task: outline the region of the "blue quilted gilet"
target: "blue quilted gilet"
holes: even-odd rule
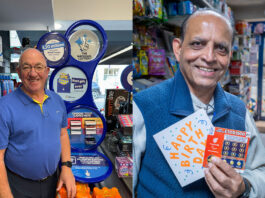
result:
[[[153,135],[193,113],[194,111],[190,94],[188,87],[181,72],[177,70],[175,77],[165,81],[153,87],[147,89],[135,94],[134,99],[144,118],[146,129],[146,149],[144,157],[142,159],[141,166],[138,178],[137,193],[139,198],[149,198],[153,197],[158,198],[167,197],[171,198],[176,197],[214,197],[203,178],[183,188],[181,187],[162,154],[155,142]],[[244,103],[235,96],[228,93],[224,92],[220,84],[218,84],[214,93],[215,108],[212,122],[214,126],[239,130],[245,130],[245,119],[246,109]]]

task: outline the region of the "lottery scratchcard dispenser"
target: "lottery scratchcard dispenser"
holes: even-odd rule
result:
[[[49,81],[49,88],[61,96],[65,103],[68,116],[68,125],[67,130],[70,138],[71,148],[71,158],[73,165],[72,170],[77,181],[85,183],[91,183],[103,181],[111,174],[112,168],[111,163],[107,157],[97,151],[97,148],[104,139],[106,132],[106,123],[104,117],[98,110],[94,102],[92,94],[92,80],[94,72],[100,60],[106,52],[107,44],[107,37],[105,31],[99,24],[94,21],[88,20],[81,20],[74,23],[69,27],[64,35],[54,32],[44,34],[39,41],[37,47],[43,54],[47,61],[48,67],[54,68]]]

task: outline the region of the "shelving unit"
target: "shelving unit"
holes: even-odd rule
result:
[[[111,161],[112,162],[113,170],[110,176],[105,180],[99,183],[100,188],[101,187],[105,186],[109,188],[116,187],[119,189],[120,194],[122,197],[131,198],[132,196],[132,177],[124,178],[123,177],[119,178],[115,170],[115,155],[112,153],[107,149],[105,139],[100,146],[99,150],[105,154]]]
[[[133,192],[132,185],[132,177],[118,177],[118,176],[114,169],[115,165],[115,157],[116,155],[112,153],[107,149],[106,145],[106,141],[104,140],[101,145],[100,147],[101,149],[111,161],[113,166],[113,172],[111,177],[116,177],[116,179],[121,180],[119,181],[123,183],[119,183],[119,185],[125,186],[127,190],[127,191],[122,192],[128,196],[121,196],[124,197],[131,197],[128,195],[132,195],[132,190]],[[108,179],[104,181],[104,183],[108,183]],[[123,188],[118,188],[121,189],[125,189]]]

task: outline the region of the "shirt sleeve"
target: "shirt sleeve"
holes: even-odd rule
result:
[[[138,180],[138,176],[141,164],[141,160],[144,153],[146,149],[146,130],[144,120],[142,114],[139,109],[135,102],[133,102],[133,165],[134,163],[133,168],[133,196],[134,198],[134,193],[136,189],[135,190]]]
[[[247,110],[246,117],[246,131],[251,133],[251,137],[249,146],[248,151],[245,169],[244,173],[242,173],[242,176],[246,178],[250,183],[251,184],[251,188],[250,197],[261,197],[259,198],[265,197],[265,149],[258,131],[257,129],[253,118]]]
[[[9,136],[10,134],[10,130],[8,122],[9,119],[8,119],[8,115],[4,107],[4,105],[0,104],[0,110],[1,108],[0,115],[0,149],[3,150],[1,149],[6,149],[8,145]]]

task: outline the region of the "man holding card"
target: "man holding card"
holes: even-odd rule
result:
[[[176,72],[175,77],[139,93],[134,96],[134,173],[134,187],[138,197],[252,197],[265,197],[265,150],[260,138],[253,119],[245,107],[244,103],[235,96],[225,92],[218,82],[225,73],[228,67],[232,53],[232,46],[234,30],[228,18],[214,10],[198,10],[189,17],[182,25],[182,33],[180,39],[174,39],[173,46],[174,53],[180,65],[180,69]],[[212,157],[208,164],[208,168],[204,169],[205,179],[200,179],[186,186],[181,187],[180,183],[174,174],[176,170],[172,169],[174,157],[176,161],[175,166],[180,155],[184,156],[189,160],[191,155],[196,149],[189,146],[184,147],[186,153],[175,153],[175,155],[171,155],[172,159],[169,163],[164,157],[154,138],[156,134],[167,129],[174,124],[179,122],[200,109],[204,109],[211,121],[214,127],[219,127],[242,131],[246,131],[250,133],[250,140],[244,173],[239,174],[229,165],[217,157]],[[183,131],[179,130],[179,134],[168,143],[172,147],[164,145],[165,150],[170,150],[174,147],[176,150],[180,149],[178,142],[188,142],[180,137],[188,136],[187,131]],[[193,164],[182,162],[182,165],[192,169]],[[195,144],[199,143],[190,137],[189,141]],[[201,132],[201,137],[208,134]],[[202,161],[196,161],[196,163],[201,163],[202,168]],[[205,145],[205,141],[200,143]]]

